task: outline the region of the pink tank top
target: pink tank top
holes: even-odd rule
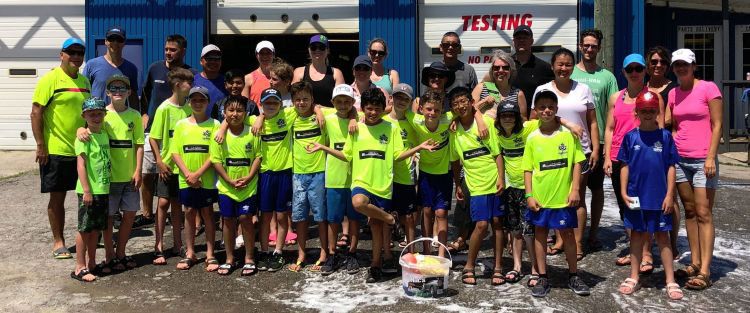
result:
[[[250,73],[253,79],[253,83],[250,90],[249,98],[255,102],[260,109],[261,104],[260,99],[261,94],[265,89],[270,88],[270,83],[268,79],[262,73],[260,68]]]
[[[634,112],[635,106],[635,102],[631,103],[625,103],[624,101],[626,89],[622,89],[614,105],[613,116],[615,126],[614,129],[610,153],[610,158],[612,161],[616,161],[624,136],[633,129],[639,126],[639,122],[635,117]]]

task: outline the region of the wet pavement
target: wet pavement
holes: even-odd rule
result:
[[[615,257],[624,254],[627,246],[609,183],[605,183],[605,207],[600,234],[602,249],[587,255],[579,264],[579,274],[593,289],[589,297],[577,297],[566,287],[567,267],[562,255],[548,257],[549,271],[553,288],[549,296],[543,299],[532,298],[524,282],[491,287],[489,276],[478,279],[477,286],[467,287],[460,283],[460,268],[467,257],[463,253],[453,257],[456,268],[450,275],[446,295],[438,299],[419,299],[405,296],[398,276],[376,284],[365,284],[366,267],[354,276],[339,272],[327,277],[308,271],[294,273],[284,270],[274,273],[263,272],[250,277],[240,277],[240,270],[227,277],[205,272],[201,262],[188,271],[175,270],[178,257],[169,258],[167,266],[151,266],[153,246],[153,227],[134,231],[127,252],[138,260],[139,268],[101,278],[88,285],[73,280],[68,276],[74,265],[74,260],[53,260],[50,253],[51,238],[45,209],[47,196],[39,194],[39,175],[30,173],[0,180],[2,209],[0,217],[0,310],[11,312],[27,311],[62,312],[183,312],[187,311],[312,312],[432,311],[462,312],[505,311],[538,312],[649,312],[666,311],[719,312],[750,312],[750,288],[745,280],[750,274],[750,238],[748,234],[750,199],[750,176],[746,168],[739,168],[733,178],[722,178],[714,210],[717,238],[711,277],[715,285],[706,291],[686,291],[683,301],[668,301],[664,289],[664,274],[657,253],[655,273],[640,279],[644,287],[633,296],[621,296],[616,288],[629,272],[629,267],[614,266]],[[73,246],[76,221],[76,198],[70,192],[66,201],[66,238],[69,246]],[[690,259],[684,225],[679,237],[680,267]],[[359,262],[364,267],[368,262],[370,240],[360,242]],[[309,242],[308,260],[316,260],[317,239]],[[489,261],[493,253],[486,241],[479,256]],[[296,259],[296,245],[285,249],[287,262]],[[512,268],[512,259],[506,253],[503,262],[505,270]],[[103,249],[98,249],[97,258],[103,258]],[[222,262],[225,254],[222,250],[217,256]],[[171,235],[168,231],[165,242],[171,243]],[[524,260],[524,270],[528,271],[529,263]]]

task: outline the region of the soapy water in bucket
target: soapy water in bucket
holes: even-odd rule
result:
[[[431,238],[420,238],[408,244],[403,250],[399,259],[399,263],[402,269],[402,285],[405,292],[408,296],[414,296],[424,298],[434,298],[443,295],[447,287],[448,279],[452,265],[452,257],[448,251],[448,258],[430,255],[422,255],[418,253],[405,253],[412,244],[422,241],[426,241],[439,242]],[[441,244],[447,251],[447,247]]]

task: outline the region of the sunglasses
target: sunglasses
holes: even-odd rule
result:
[[[461,47],[461,44],[459,43],[441,43],[441,47],[445,49],[449,48],[453,48],[456,49]]]
[[[111,36],[106,38],[106,40],[110,42],[124,43],[125,41],[125,39],[119,36]]]
[[[112,93],[124,93],[130,90],[127,86],[123,86],[119,87],[115,86],[111,86],[107,88],[108,91]]]
[[[369,71],[371,68],[365,65],[358,65],[354,67],[355,72],[356,71]]]
[[[649,64],[650,63],[653,66],[659,65],[660,64],[666,66],[670,65],[669,64],[668,61],[663,59],[658,59],[660,60],[650,60]]]
[[[386,52],[382,50],[369,50],[369,53],[374,56],[377,56],[382,57],[386,56]]]
[[[589,44],[581,44],[581,46],[584,50],[593,49],[598,49],[599,47],[599,45]]]
[[[506,71],[510,71],[511,69],[512,68],[508,65],[504,65],[506,66],[492,66],[492,71],[497,71],[501,70]]]
[[[625,68],[625,72],[629,74],[633,72],[634,71],[640,73],[644,71],[644,67],[642,66],[633,66],[631,67],[627,67]]]
[[[658,110],[656,109],[639,109],[636,111],[640,114],[657,114],[658,112]]]
[[[85,51],[83,50],[63,50],[63,52],[71,56],[77,56],[82,57],[85,55]]]
[[[209,62],[218,62],[222,60],[222,58],[217,56],[207,56],[209,57],[204,57],[205,60]]]
[[[315,43],[317,44],[313,44],[309,45],[309,49],[312,51],[325,51],[327,47],[323,44]]]

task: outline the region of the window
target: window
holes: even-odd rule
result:
[[[742,75],[740,79],[747,79],[746,75],[750,72],[750,32],[746,32],[742,34],[742,45],[740,53],[741,53],[741,63],[742,69],[740,73]]]
[[[716,39],[714,33],[686,33],[684,36],[684,48],[690,49],[695,53],[697,68],[695,74],[697,78],[710,81],[714,81],[715,79],[714,75],[716,63],[714,58],[715,52],[714,48]]]

